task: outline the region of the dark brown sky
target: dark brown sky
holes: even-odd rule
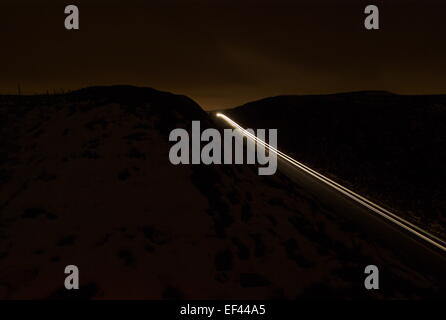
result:
[[[232,107],[255,99],[278,94],[292,94],[327,93],[358,90],[387,90],[399,93],[446,93],[446,1],[418,0],[369,1],[355,0],[326,1],[318,0],[186,0],[67,1],[49,0],[2,0],[0,7],[0,93],[16,92],[18,82],[26,93],[33,93],[56,89],[74,89],[91,85],[126,84],[148,86],[190,96],[207,109]],[[363,26],[365,4],[376,4],[380,7],[381,31],[366,31]],[[80,31],[65,31],[64,26],[64,7],[68,4],[77,4],[80,9]]]

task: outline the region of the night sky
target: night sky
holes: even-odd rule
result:
[[[313,94],[363,90],[382,90],[409,94],[446,93],[446,1],[426,1],[398,0],[388,1],[254,0],[210,0],[206,1],[188,0],[112,1],[2,0],[0,7],[0,93],[16,93],[19,83],[24,93],[69,90],[94,85],[127,84],[146,86],[190,96],[206,109],[218,109],[236,106],[257,99],[278,94]],[[363,27],[364,9],[367,4],[379,5],[381,31],[368,31]],[[64,6],[75,3],[80,8],[80,31],[67,31],[64,27]]]

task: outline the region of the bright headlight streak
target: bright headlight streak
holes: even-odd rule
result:
[[[281,158],[299,168],[310,175],[335,189],[348,197],[364,206],[383,217],[389,220],[418,237],[430,243],[444,252],[446,252],[446,242],[432,234],[376,204],[362,196],[343,186],[330,179],[292,158],[258,138],[254,135],[240,126],[234,121],[225,115],[217,112],[216,116],[221,118],[231,125],[233,127],[240,130],[247,137],[262,145],[271,151],[275,152]]]

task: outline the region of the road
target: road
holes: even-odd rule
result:
[[[318,202],[328,207],[334,212],[354,224],[358,231],[364,232],[372,239],[378,241],[381,245],[394,251],[402,262],[423,274],[435,279],[442,287],[446,288],[446,243],[441,239],[382,207],[363,196],[345,187],[312,169],[282,152],[270,146],[245,130],[239,125],[224,114],[217,113],[217,117],[221,118],[230,126],[240,130],[249,138],[264,146],[278,155],[278,169],[287,176],[300,187],[306,190]]]

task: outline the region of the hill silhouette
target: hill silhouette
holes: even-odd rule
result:
[[[379,91],[370,91],[316,96],[279,96],[256,101],[225,112],[247,126],[258,128],[278,128],[279,136],[279,148],[294,155],[297,159],[380,202],[385,206],[397,211],[406,218],[445,238],[446,234],[446,189],[445,185],[446,171],[444,164],[446,160],[446,95],[428,96],[405,96]]]
[[[434,280],[411,269],[399,261],[397,253],[381,247],[366,235],[357,233],[350,224],[316,202],[303,190],[299,189],[280,173],[269,177],[258,177],[256,167],[240,165],[195,166],[175,166],[170,163],[168,133],[175,128],[190,129],[192,120],[201,120],[203,128],[217,125],[196,103],[187,97],[145,88],[116,86],[88,88],[62,95],[50,96],[0,96],[1,127],[0,198],[0,298],[13,299],[48,298],[59,299],[117,299],[256,299],[279,298],[364,298],[431,297],[440,291]],[[370,264],[387,267],[383,279],[393,284],[376,291],[369,292],[363,289],[364,267]],[[63,286],[65,265],[77,265],[80,269],[81,291],[66,291]]]

